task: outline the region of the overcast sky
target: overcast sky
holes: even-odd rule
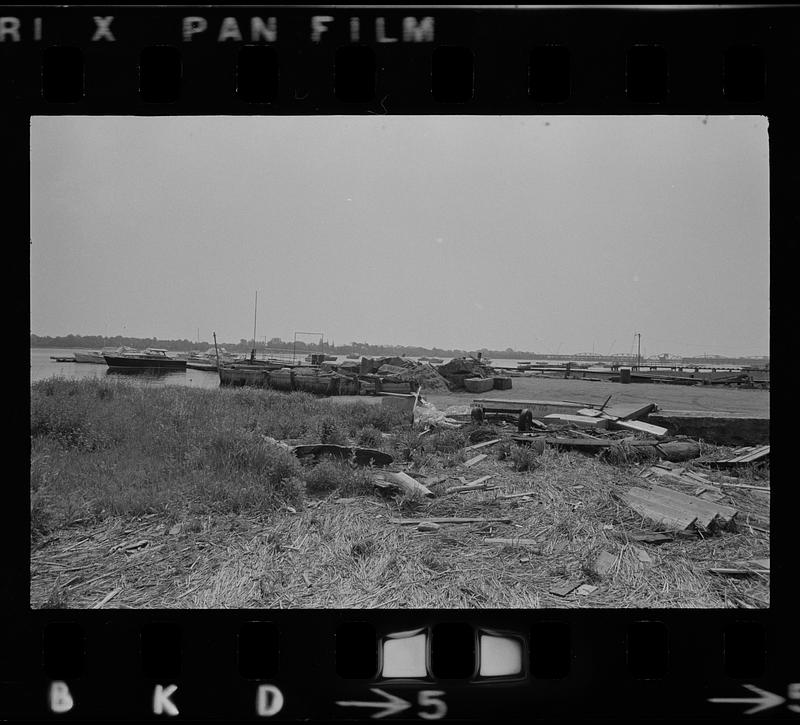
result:
[[[254,294],[258,292],[257,337],[292,339],[296,331],[320,332],[337,345],[362,342],[464,349],[518,349],[544,353],[635,352],[634,333],[641,332],[642,353],[765,355],[769,353],[769,200],[767,120],[761,116],[706,117],[372,116],[351,117],[35,117],[31,124],[31,332],[41,335],[80,334],[192,339],[237,341],[253,335]]]

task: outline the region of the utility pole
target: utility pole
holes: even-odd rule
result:
[[[638,339],[637,354],[637,363],[636,368],[638,371],[640,367],[641,355],[641,333],[635,333]]]

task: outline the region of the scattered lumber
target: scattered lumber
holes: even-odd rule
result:
[[[482,448],[491,446],[499,442],[501,442],[502,438],[498,438],[489,440],[468,446],[463,449],[465,451],[469,451],[476,450]]]
[[[402,519],[389,519],[390,523],[402,525],[416,525],[422,523],[451,524],[491,523],[511,523],[511,518],[464,518],[445,517],[441,518],[415,519],[414,518]]]
[[[657,406],[653,403],[635,403],[631,404],[617,404],[604,409],[603,414],[608,417],[623,421],[639,420],[646,417],[649,413],[654,411]]]
[[[551,421],[572,424],[579,427],[596,428],[606,428],[608,425],[608,420],[602,417],[589,417],[581,415],[574,415],[563,413],[552,413],[544,416],[544,421],[548,422]]]
[[[547,444],[567,448],[575,448],[600,449],[609,447],[620,444],[619,439],[598,439],[584,434],[582,437],[571,438],[565,437],[548,437],[544,439]],[[633,446],[653,446],[658,441],[650,440],[634,440],[627,442]],[[520,436],[510,436],[516,441],[527,440]]]
[[[464,467],[469,467],[476,464],[481,461],[487,458],[489,456],[486,454],[480,454],[463,463]]]
[[[714,485],[721,487],[735,488],[740,489],[745,489],[763,492],[770,494],[771,490],[769,487],[756,486],[744,484],[724,482],[725,481],[719,481],[714,483]]]
[[[669,529],[684,530],[694,526],[697,518],[695,514],[675,505],[671,505],[654,497],[648,490],[632,486],[622,497],[623,501],[642,516]]]
[[[734,450],[734,455],[730,458],[713,461],[707,461],[697,462],[709,466],[726,468],[729,467],[734,467],[762,461],[769,457],[770,453],[770,445],[757,446],[745,447]]]
[[[398,488],[409,494],[420,494],[429,498],[434,497],[434,494],[425,486],[404,472],[394,472],[386,471],[378,474],[375,479],[374,483],[380,487],[385,487],[390,486]]]
[[[554,586],[549,589],[549,593],[553,594],[560,597],[564,597],[571,593],[574,590],[581,586],[582,582],[571,582],[558,586]]]
[[[650,490],[633,488],[628,492],[626,500],[633,508],[647,517],[656,520],[661,520],[672,517],[674,523],[685,523],[679,529],[683,530],[693,524],[706,529],[716,526],[723,528],[730,526],[738,511],[734,508],[679,492],[672,489],[653,484]],[[685,524],[693,518],[693,522]]]
[[[638,420],[613,420],[613,426],[645,433],[659,437],[666,435],[668,431],[668,429]]]
[[[637,532],[633,533],[628,533],[627,537],[632,540],[642,543],[660,544],[673,541],[675,539],[671,534],[659,532],[644,532],[640,533]]]
[[[513,499],[517,498],[534,496],[538,493],[534,491],[526,491],[528,492],[523,492],[511,494],[505,494],[498,497],[501,499]]]
[[[489,475],[484,476],[470,483],[455,487],[447,488],[444,493],[446,495],[482,490],[486,490],[490,487],[487,481],[493,477],[493,473]],[[496,488],[496,486],[492,486],[491,488]]]

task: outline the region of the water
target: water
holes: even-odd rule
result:
[[[191,387],[214,388],[219,386],[218,373],[188,369],[184,371],[134,371],[110,370],[107,366],[89,363],[59,363],[51,359],[51,356],[71,356],[76,349],[54,348],[30,348],[30,383],[56,376],[73,379],[94,378],[122,378],[160,385],[182,385]],[[516,369],[518,359],[492,359],[491,367]],[[610,368],[599,366],[591,366],[585,371],[610,372]],[[548,366],[562,365],[568,360],[543,360]],[[346,355],[339,355],[336,362],[343,362],[348,359]],[[442,358],[446,363],[452,358]],[[641,369],[647,370],[646,363]],[[416,360],[415,356],[408,358]]]
[[[219,386],[219,377],[217,373],[190,369],[170,371],[154,370],[137,371],[111,370],[106,365],[73,362],[61,363],[52,360],[50,356],[71,356],[76,349],[52,348],[30,348],[30,383],[56,376],[71,379],[99,378],[106,379],[124,379],[158,385],[179,385],[204,388],[215,388]]]

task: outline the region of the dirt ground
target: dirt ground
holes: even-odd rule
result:
[[[466,393],[424,394],[425,399],[442,409],[450,405],[462,405],[479,398],[568,401],[593,404],[601,404],[612,394],[610,405],[638,402],[655,402],[661,411],[710,411],[757,417],[770,417],[770,390],[732,388],[712,386],[691,386],[641,383],[629,384],[540,377],[513,377],[511,390],[493,390],[482,394]]]

